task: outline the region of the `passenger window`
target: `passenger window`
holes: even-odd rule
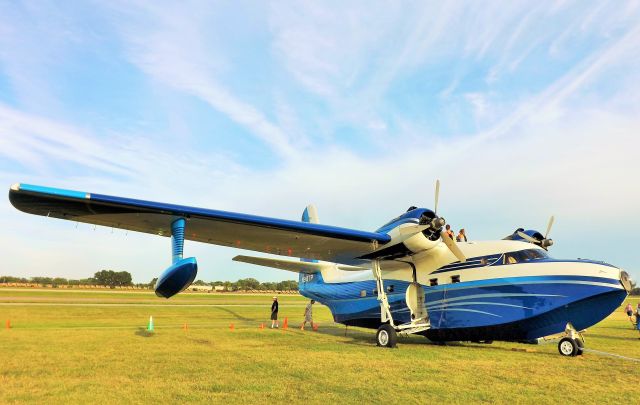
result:
[[[460,277],[459,275],[458,275],[451,276],[451,279],[452,283],[459,283],[460,281]]]
[[[483,266],[485,266],[489,263],[488,262],[487,258],[483,258],[480,260],[480,264]]]
[[[517,260],[514,256],[510,255],[505,255],[504,263],[507,264],[516,264],[517,262]]]
[[[438,279],[436,278],[432,278],[434,279],[430,279],[430,286],[437,286],[438,284]]]
[[[367,296],[367,294],[366,290],[361,290],[360,295],[360,297],[364,297],[363,298]]]
[[[393,293],[394,291],[394,285],[390,285],[388,286],[387,287],[387,292],[389,293]]]

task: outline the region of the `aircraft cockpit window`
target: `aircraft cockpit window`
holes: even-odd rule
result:
[[[507,254],[506,256],[505,254],[505,264],[515,264],[518,262],[515,256],[511,254]]]
[[[535,260],[545,259],[549,257],[545,251],[538,249],[528,249],[523,251],[511,252],[505,253],[504,260],[504,264],[513,264]]]

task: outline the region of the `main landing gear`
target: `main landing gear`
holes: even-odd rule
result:
[[[411,322],[398,325],[394,322],[389,303],[384,286],[379,260],[373,260],[373,273],[376,280],[377,291],[381,309],[381,321],[382,325],[378,328],[376,335],[376,342],[378,346],[385,347],[396,347],[398,333],[407,334],[412,334],[424,331],[430,328],[430,321],[424,303],[424,291],[421,285],[417,283],[416,270],[414,266],[413,271],[413,281],[409,286],[406,293],[406,302],[411,314]]]
[[[568,323],[565,330],[565,337],[561,338],[558,344],[558,350],[561,355],[569,357],[577,356],[583,354],[584,343],[584,339],[580,333],[569,323]]]

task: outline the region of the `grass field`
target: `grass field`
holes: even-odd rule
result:
[[[0,289],[0,403],[161,403],[206,402],[257,403],[265,402],[346,403],[428,403],[556,403],[560,402],[601,403],[640,403],[638,376],[640,357],[640,335],[632,329],[621,308],[600,324],[588,330],[586,337],[587,348],[592,350],[577,358],[560,357],[555,344],[531,346],[512,343],[432,345],[420,336],[401,338],[398,349],[384,349],[375,347],[373,331],[349,328],[333,323],[328,309],[316,305],[313,318],[320,324],[318,332],[297,330],[306,300],[299,296],[280,296],[280,317],[289,319],[290,328],[286,330],[268,330],[270,296],[256,295],[182,294],[168,301],[157,298],[151,293]],[[149,335],[145,329],[150,314],[154,317],[155,333]],[[512,351],[513,348],[535,350],[531,352]],[[7,318],[11,321],[11,329],[4,328]],[[268,326],[265,330],[258,329],[261,322]]]

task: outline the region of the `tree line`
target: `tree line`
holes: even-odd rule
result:
[[[140,288],[146,288],[153,289],[158,278],[154,278],[148,283],[133,283],[131,273],[124,271],[102,270],[95,273],[93,277],[81,279],[70,279],[58,277],[32,277],[28,278],[9,276],[0,276],[0,283],[16,283],[29,284],[50,285],[54,287],[63,286],[98,285],[105,286],[113,288],[134,286]],[[200,286],[223,287],[224,291],[246,291],[250,290],[267,291],[294,291],[298,289],[298,285],[297,281],[290,280],[277,282],[260,282],[254,278],[239,279],[235,282],[227,281],[220,281],[208,282],[201,280],[194,281],[193,285]]]

